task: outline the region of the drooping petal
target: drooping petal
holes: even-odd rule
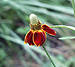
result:
[[[48,33],[48,34],[52,35],[56,35],[56,31],[52,29],[48,26],[44,24],[42,25],[42,29]]]
[[[38,46],[42,46],[44,43],[46,39],[46,33],[42,30],[37,30],[39,31],[35,31],[33,36],[33,40],[34,44]]]
[[[30,30],[25,37],[24,42],[25,43],[29,43],[29,45],[34,45],[33,40],[32,41],[33,37],[32,39],[33,36],[33,32],[34,31]]]

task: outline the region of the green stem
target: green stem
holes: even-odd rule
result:
[[[45,47],[43,46],[45,45],[42,46],[46,54],[53,65],[55,67],[56,67],[56,66],[51,58],[51,57],[48,53]]]
[[[72,0],[72,5],[74,12],[74,17],[75,15],[75,6],[74,8],[75,4],[74,6],[74,0]]]

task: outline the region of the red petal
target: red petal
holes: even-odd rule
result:
[[[29,45],[34,45],[33,40],[32,36],[33,38],[33,32],[30,30],[25,37],[24,42],[25,43],[29,43]]]
[[[43,30],[39,30],[34,32],[33,40],[34,44],[38,46],[42,46],[46,39],[46,35],[44,31]]]
[[[44,24],[42,25],[42,29],[48,33],[48,34],[52,35],[56,35],[56,31],[52,29],[48,26]]]

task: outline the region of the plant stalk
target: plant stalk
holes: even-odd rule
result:
[[[55,67],[56,67],[56,66],[51,58],[51,57],[44,46],[45,45],[42,46],[44,50],[50,61],[53,65]]]

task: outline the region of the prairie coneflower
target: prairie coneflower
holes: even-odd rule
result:
[[[24,43],[28,43],[30,45],[42,46],[44,43],[46,39],[46,32],[49,34],[54,36],[55,34],[56,36],[56,31],[55,31],[49,27],[49,26],[45,24],[41,24],[40,20],[38,20],[37,16],[35,14],[31,14],[30,17],[30,25],[31,29],[30,30],[26,35],[24,41]]]

